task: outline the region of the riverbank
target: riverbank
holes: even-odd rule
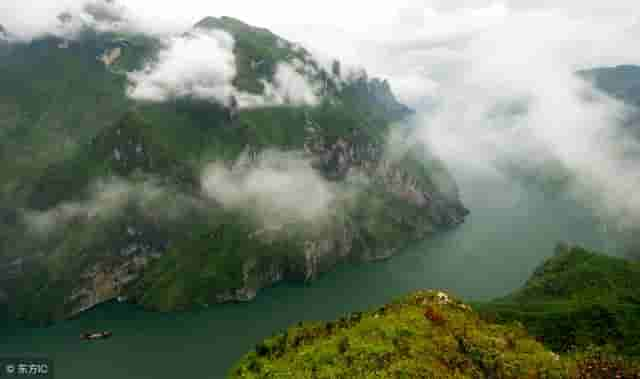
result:
[[[187,368],[193,377],[223,378],[231,366],[258,342],[302,320],[332,320],[354,311],[370,309],[418,289],[431,288],[442,289],[468,301],[489,299],[503,296],[522,286],[542,260],[552,255],[555,243],[562,240],[580,244],[593,250],[615,253],[614,244],[607,240],[596,220],[588,212],[570,201],[547,196],[537,190],[487,177],[474,177],[466,173],[458,173],[463,200],[472,213],[464,224],[431,240],[417,244],[387,261],[354,265],[344,265],[309,284],[284,283],[267,289],[251,303],[218,305],[202,310],[179,313],[150,313],[132,305],[112,303],[99,307],[75,319],[44,329],[4,327],[0,331],[0,355],[31,353],[50,356],[55,361],[58,374],[65,379],[85,378],[88,371],[96,379],[152,377],[156,379],[181,377]],[[86,345],[76,337],[82,332],[96,329],[113,331],[115,338],[96,344]]]

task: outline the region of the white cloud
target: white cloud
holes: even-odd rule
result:
[[[319,102],[317,85],[312,84],[313,67],[299,61],[297,67],[287,62],[278,62],[272,82],[263,80],[264,90],[263,94],[258,95],[241,91],[233,86],[233,80],[237,74],[234,47],[235,42],[232,36],[225,31],[198,29],[184,35],[168,38],[157,59],[149,63],[143,70],[127,74],[131,83],[127,95],[136,100],[160,102],[179,97],[192,97],[214,101],[224,105],[229,105],[231,98],[235,97],[240,108],[246,108],[286,104],[305,105],[315,105]]]
[[[247,156],[241,157],[232,168],[228,168],[219,163],[215,163],[206,168],[202,177],[202,186],[206,194],[228,207],[235,208],[252,209],[262,222],[268,225],[296,221],[314,222],[323,220],[329,213],[331,204],[337,197],[331,185],[312,168],[309,161],[298,154],[273,151],[264,151],[255,162],[248,161]]]
[[[45,211],[39,211],[29,210],[25,211],[24,216],[26,222],[31,227],[33,231],[40,235],[46,235],[69,223],[73,220],[79,218],[86,218],[90,219],[108,217],[112,215],[123,207],[131,198],[132,188],[130,184],[124,181],[117,179],[110,179],[96,182],[92,185],[90,198],[85,201],[71,202],[65,202]]]
[[[129,89],[129,96],[135,99],[150,101],[164,101],[170,98],[189,96],[204,99],[212,99],[226,105],[234,91],[232,81],[236,74],[235,58],[233,53],[234,41],[231,35],[225,32],[217,30],[198,30],[183,36],[170,38],[165,49],[160,51],[157,62],[151,62],[142,71],[129,73],[129,78],[134,84]]]
[[[127,5],[138,24],[153,29],[185,30],[204,16],[231,15],[252,24],[267,27],[276,33],[357,66],[364,66],[373,75],[388,79],[400,98],[420,109],[424,123],[422,134],[446,161],[459,160],[467,164],[492,167],[498,162],[525,162],[558,159],[577,176],[576,195],[587,203],[601,205],[611,213],[629,212],[637,209],[633,189],[638,183],[636,170],[621,157],[621,140],[606,135],[610,129],[616,134],[614,119],[625,110],[615,101],[585,102],[579,94],[589,90],[572,75],[575,69],[600,65],[639,64],[640,2],[629,0],[611,2],[576,0],[559,1],[545,0],[403,0],[395,2],[348,2],[332,0],[317,3],[278,1],[259,3],[242,0],[219,3],[201,0],[162,3],[145,0],[128,0]],[[41,1],[36,4],[7,0],[0,3],[0,22],[16,33],[29,34],[51,25],[55,11],[78,1]],[[261,101],[248,95],[248,100]]]
[[[287,63],[281,63],[277,66],[273,84],[266,83],[265,97],[267,98],[267,103],[281,104],[316,105],[319,101],[317,94],[318,89],[316,86],[312,86],[307,78],[298,72],[295,67]]]
[[[20,40],[27,40],[47,34],[51,34],[60,37],[72,39],[76,37],[79,31],[88,26],[102,31],[115,30],[139,30],[136,16],[130,10],[114,0],[64,0],[54,2],[50,1],[40,2],[19,2],[11,1],[0,3],[0,23],[8,29],[14,37]]]
[[[513,165],[545,175],[541,168],[555,160],[572,175],[571,193],[579,201],[619,224],[640,222],[640,198],[634,191],[640,184],[640,173],[623,158],[625,153],[639,153],[640,149],[618,126],[618,120],[625,115],[625,106],[614,100],[594,93],[591,87],[575,76],[575,69],[592,64],[638,62],[637,52],[621,50],[619,46],[609,46],[613,40],[626,47],[629,36],[615,26],[571,17],[565,12],[545,10],[530,10],[511,14],[503,21],[474,35],[459,52],[461,62],[454,77],[447,77],[438,84],[436,111],[423,113],[423,127],[420,134],[445,161],[489,167]],[[588,100],[588,92],[599,100]]]
[[[77,220],[83,222],[95,220],[106,220],[118,215],[127,205],[135,205],[153,220],[159,217],[169,220],[177,220],[184,217],[187,211],[194,209],[203,209],[208,206],[203,200],[177,191],[162,184],[154,178],[139,182],[134,182],[116,177],[109,177],[97,180],[90,185],[87,198],[82,200],[63,202],[53,207],[41,211],[29,209],[23,211],[23,218],[25,222],[37,236],[45,236],[59,231],[64,227]]]

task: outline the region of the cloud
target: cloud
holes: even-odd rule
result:
[[[211,99],[226,105],[235,91],[231,82],[236,75],[235,57],[233,53],[234,41],[231,35],[225,32],[217,30],[198,30],[183,36],[170,38],[166,43],[166,47],[160,51],[157,61],[151,63],[141,71],[129,73],[129,79],[134,83],[129,89],[129,96],[137,100],[156,101],[165,101],[170,98],[189,96],[204,99]]]
[[[316,105],[319,101],[317,94],[318,90],[317,86],[313,86],[293,65],[286,63],[279,63],[277,66],[273,84],[266,83],[265,97],[267,104],[284,104],[307,105]]]
[[[159,102],[174,98],[187,97],[209,100],[228,106],[234,96],[240,108],[247,108],[285,104],[304,105],[315,105],[319,102],[317,85],[313,85],[310,79],[314,73],[309,71],[311,66],[301,62],[296,63],[278,62],[272,82],[263,80],[264,90],[263,94],[254,94],[238,90],[233,85],[233,81],[237,74],[234,46],[235,42],[230,34],[222,30],[198,29],[180,36],[168,38],[157,59],[140,71],[128,73],[131,84],[128,90],[128,96],[137,100]]]
[[[89,222],[99,220],[107,220],[116,216],[126,207],[130,205],[137,206],[142,214],[153,219],[161,218],[170,221],[175,221],[184,217],[190,209],[204,209],[210,205],[203,200],[172,189],[153,178],[139,182],[134,182],[116,177],[109,177],[97,180],[90,185],[87,198],[83,200],[63,202],[49,209],[42,211],[27,209],[22,212],[24,222],[36,236],[44,236],[61,231],[66,226],[75,222]]]
[[[640,184],[640,174],[625,157],[640,153],[640,147],[620,128],[619,123],[628,110],[625,105],[600,93],[575,75],[575,70],[593,64],[639,62],[637,53],[610,46],[611,41],[618,41],[621,46],[628,46],[629,34],[616,26],[573,17],[564,12],[545,10],[528,10],[510,13],[504,20],[477,33],[458,51],[459,62],[454,75],[446,76],[439,81],[433,108],[422,113],[422,126],[417,137],[430,144],[436,153],[450,163],[473,165],[487,170],[511,166],[542,178],[549,174],[568,174],[571,179],[570,194],[608,220],[624,227],[640,221],[640,197],[634,191]]]
[[[86,3],[83,7],[83,11],[92,17],[96,22],[117,23],[126,21],[128,10],[114,0],[94,0]]]
[[[135,15],[115,0],[64,0],[55,2],[49,1],[34,3],[28,3],[13,1],[3,2],[0,6],[0,24],[4,25],[12,35],[19,40],[28,40],[48,34],[70,39],[74,39],[83,28],[90,27],[103,31],[120,30],[138,30]]]
[[[310,161],[295,153],[270,150],[264,152],[253,162],[244,154],[230,169],[219,163],[215,163],[206,168],[202,177],[202,186],[205,194],[231,209],[252,209],[259,219],[267,225],[280,224],[293,221],[316,222],[324,220],[329,214],[331,205],[337,198],[336,190],[311,167]]]
[[[65,202],[45,211],[40,211],[28,210],[24,212],[24,218],[27,223],[37,235],[46,235],[57,230],[75,220],[80,219],[92,219],[112,216],[119,210],[127,204],[131,197],[133,191],[130,184],[122,180],[113,179],[98,181],[92,185],[90,198],[86,201],[70,202]]]
[[[594,205],[610,214],[635,214],[638,205],[632,189],[638,184],[636,170],[625,158],[625,150],[635,150],[633,143],[624,143],[623,132],[616,128],[617,120],[625,114],[625,106],[601,95],[598,101],[586,101],[584,94],[594,90],[574,76],[575,70],[592,66],[640,63],[640,51],[636,47],[640,34],[640,3],[629,0],[611,2],[570,0],[561,2],[546,0],[407,0],[369,3],[328,1],[311,4],[274,1],[265,4],[241,0],[219,3],[190,0],[160,3],[147,0],[129,0],[126,5],[131,11],[130,20],[149,29],[185,30],[206,15],[231,15],[249,23],[266,27],[288,39],[313,47],[350,65],[366,67],[370,74],[388,79],[400,98],[418,110],[422,125],[418,137],[429,143],[445,161],[495,169],[507,163],[535,167],[556,161],[575,177],[574,195],[588,205]],[[57,11],[79,2],[62,0],[31,3],[4,0],[0,6],[0,23],[16,33],[29,34],[55,24]],[[280,95],[295,93],[295,98],[310,99],[294,79],[289,89],[281,89]],[[260,103],[265,98],[244,94],[247,104]],[[331,61],[319,59],[325,68]]]
[[[46,0],[35,2],[24,2],[12,0],[0,2],[0,22],[16,39],[26,41],[46,35],[53,35],[65,38],[74,39],[82,28],[89,27],[104,31],[113,30],[131,31],[165,35],[177,32],[186,28],[190,21],[190,17],[182,18],[177,14],[156,14],[152,9],[156,7],[151,3],[133,1],[111,0]]]

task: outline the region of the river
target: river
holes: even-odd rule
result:
[[[133,305],[112,303],[103,305],[75,319],[40,329],[26,328],[12,321],[0,326],[0,357],[28,354],[43,355],[54,360],[57,379],[106,379],[223,378],[233,363],[260,340],[302,320],[323,320],[334,319],[350,311],[363,310],[379,305],[415,289],[426,288],[444,289],[468,300],[482,300],[504,295],[522,285],[535,267],[545,258],[552,254],[554,244],[561,240],[579,243],[593,249],[615,253],[616,248],[589,212],[566,199],[548,196],[534,188],[527,188],[498,176],[494,177],[456,170],[456,176],[461,187],[463,200],[472,212],[464,225],[414,246],[388,261],[354,265],[344,265],[310,284],[284,284],[262,291],[253,303],[213,306],[209,309],[182,313],[163,314],[146,312]],[[91,343],[81,341],[78,336],[85,330],[110,330],[115,334],[112,339]]]

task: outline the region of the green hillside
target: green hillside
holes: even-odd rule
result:
[[[501,322],[516,320],[521,321],[533,335],[539,337],[544,343],[555,351],[565,352],[585,348],[591,345],[608,347],[621,354],[640,357],[640,264],[625,260],[596,254],[577,247],[558,245],[556,255],[538,268],[523,288],[510,296],[481,305],[479,309],[489,317]]]
[[[258,97],[275,78],[279,64],[288,64],[317,91],[318,104],[269,103],[259,107],[240,107],[190,96],[173,96],[160,102],[136,101],[128,96],[133,73],[157,64],[168,41],[153,36],[120,32],[99,32],[87,27],[72,41],[49,35],[29,42],[10,42],[0,63],[0,221],[0,291],[7,294],[10,311],[19,317],[46,323],[76,314],[120,295],[153,309],[168,310],[207,305],[217,302],[251,300],[261,288],[282,280],[311,280],[342,262],[388,258],[407,243],[460,223],[468,212],[459,201],[456,186],[442,162],[419,146],[403,146],[400,154],[389,155],[389,134],[403,132],[402,123],[413,112],[397,101],[388,82],[360,74],[348,76],[338,61],[325,68],[306,50],[267,31],[228,17],[204,19],[179,38],[194,38],[203,30],[223,30],[233,37],[236,75],[232,83],[235,89]],[[332,194],[322,221],[268,218],[249,200],[242,206],[231,206],[207,194],[202,182],[207,167],[217,163],[237,176],[253,172],[271,150],[308,165],[309,175]],[[289,174],[276,167],[277,176]]]
[[[230,378],[511,378],[637,378],[640,372],[637,348],[639,343],[638,264],[592,253],[577,247],[570,248],[562,246],[556,255],[540,266],[523,289],[505,299],[469,306],[445,293],[438,291],[419,291],[371,311],[353,313],[335,321],[300,324],[260,343],[242,358],[229,373]]]

